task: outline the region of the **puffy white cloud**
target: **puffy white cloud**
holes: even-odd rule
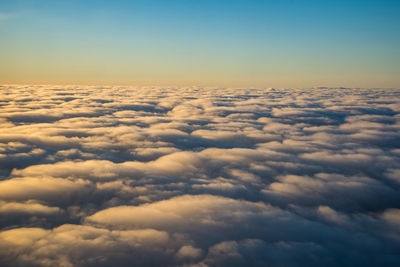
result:
[[[201,249],[193,247],[189,245],[184,245],[186,246],[182,246],[177,253],[177,257],[180,258],[184,258],[197,259],[202,256],[203,253]]]
[[[280,211],[262,203],[255,203],[246,201],[242,201],[211,195],[185,195],[170,199],[142,205],[138,206],[122,206],[114,207],[100,211],[86,218],[86,222],[91,223],[106,225],[117,228],[150,228],[180,231],[190,231],[193,226],[197,230],[208,231],[214,227],[218,228],[231,227],[229,224],[239,223],[247,217],[250,219],[254,216],[280,213]]]
[[[29,201],[24,203],[12,202],[7,202],[1,201],[0,204],[0,214],[6,214],[4,215],[16,213],[38,214],[52,214],[57,213],[61,210],[57,207],[50,207],[43,205],[39,203],[29,202]]]
[[[40,200],[52,202],[65,201],[71,200],[72,198],[81,196],[89,192],[92,186],[87,182],[80,179],[72,181],[67,179],[44,177],[39,178],[37,177],[24,177],[22,178],[14,178],[7,180],[0,181],[0,190],[2,193],[0,199],[5,200]]]
[[[328,266],[349,265],[400,266],[399,204],[400,200],[400,92],[392,89],[353,89],[331,88],[291,89],[253,89],[181,87],[13,86],[1,86],[0,96],[0,266],[191,266]]]
[[[4,231],[0,233],[0,264],[12,266],[100,266],[119,264],[126,266],[140,266],[144,264],[156,266],[162,263],[172,257],[172,252],[168,252],[165,248],[170,238],[168,233],[149,229],[122,231],[115,231],[87,226],[73,225],[64,225],[51,230],[46,230],[39,228],[22,228]]]

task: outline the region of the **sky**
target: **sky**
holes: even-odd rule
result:
[[[325,1],[307,0],[303,1],[289,0],[276,1],[210,0],[191,1],[173,0],[94,1],[2,0],[0,4],[0,83],[68,84],[153,85],[188,85],[238,87],[302,87],[325,86],[366,87],[400,87],[400,16],[400,2],[392,0],[349,0]]]

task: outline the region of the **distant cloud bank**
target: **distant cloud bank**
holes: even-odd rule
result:
[[[43,86],[0,86],[0,266],[7,266],[211,266],[400,266],[400,91],[393,89],[354,89],[332,88],[292,89],[259,89],[127,87]]]

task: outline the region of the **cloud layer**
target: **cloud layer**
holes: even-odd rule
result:
[[[0,266],[339,266],[399,266],[400,260],[400,91],[393,89],[316,88],[306,89],[264,89],[125,87],[45,86],[0,86]]]

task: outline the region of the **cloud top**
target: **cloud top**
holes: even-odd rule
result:
[[[393,89],[346,89],[340,88],[272,89],[198,88],[59,86],[0,86],[0,266],[9,266],[304,266],[399,266],[400,262],[400,91]]]

